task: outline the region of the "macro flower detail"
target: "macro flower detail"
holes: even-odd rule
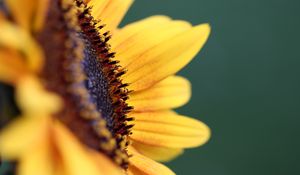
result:
[[[0,81],[14,87],[16,103],[21,112],[18,117],[11,116],[11,121],[0,133],[0,156],[7,161],[17,161],[17,173],[26,175],[41,174],[90,174],[149,174],[174,174],[171,170],[156,161],[168,161],[181,154],[185,148],[192,148],[203,144],[210,138],[210,130],[204,123],[178,114],[172,110],[187,103],[191,95],[191,86],[188,80],[175,74],[192,60],[205,43],[210,33],[210,28],[208,24],[193,26],[184,21],[171,19],[164,16],[154,16],[128,25],[122,28],[117,28],[121,20],[132,3],[132,0],[93,0],[89,1],[75,0],[24,0],[6,0],[0,6]],[[36,168],[36,163],[43,164]]]

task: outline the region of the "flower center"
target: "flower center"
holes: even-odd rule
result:
[[[126,149],[128,142],[127,136],[130,134],[131,125],[125,123],[133,119],[126,115],[132,108],[127,105],[128,94],[127,85],[122,83],[121,76],[126,72],[119,66],[117,61],[113,60],[114,53],[110,52],[108,41],[110,37],[108,32],[101,32],[103,27],[90,15],[90,9],[80,0],[73,2],[70,0],[55,0],[50,3],[44,27],[36,36],[43,49],[46,57],[45,62],[44,69],[41,76],[45,84],[48,89],[57,93],[63,98],[65,103],[64,108],[61,112],[55,115],[62,122],[75,134],[80,141],[89,147],[100,151],[111,157],[114,161],[126,169],[128,162],[128,157]]]

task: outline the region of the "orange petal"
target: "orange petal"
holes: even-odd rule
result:
[[[34,25],[33,27],[35,31],[41,30],[44,24],[47,13],[49,0],[38,0],[37,4],[37,8],[35,18]]]
[[[130,165],[129,166],[127,172],[128,175],[150,175],[140,170],[134,166]]]
[[[34,14],[36,9],[36,0],[5,0],[10,11],[11,11],[14,18],[19,25],[25,29],[28,30],[32,27],[30,26],[32,22],[31,20],[34,18]]]
[[[26,30],[30,30],[33,27],[37,28],[41,28],[46,12],[48,1],[49,0],[8,0],[4,1],[6,2],[10,11],[11,11],[14,18],[19,25]]]
[[[0,50],[0,80],[9,84],[16,84],[20,79],[20,78],[29,73],[29,72],[25,63],[21,56],[21,55],[14,51],[11,51],[7,49],[6,50],[2,49],[4,50]]]

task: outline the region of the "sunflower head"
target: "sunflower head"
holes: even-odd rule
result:
[[[55,116],[61,121],[67,125],[80,140],[88,146],[94,149],[103,151],[121,165],[126,167],[128,163],[125,145],[128,145],[127,137],[130,132],[129,130],[132,126],[125,123],[133,119],[126,115],[132,108],[126,102],[129,92],[126,88],[127,84],[122,83],[121,77],[125,72],[113,57],[115,53],[110,51],[110,45],[107,43],[111,37],[108,31],[102,30],[103,26],[91,16],[91,8],[81,1],[78,0],[73,3],[69,1],[59,1],[49,4],[48,13],[45,20],[47,21],[36,37],[44,51],[46,58],[52,58],[45,60],[45,65],[52,65],[44,68],[41,73],[41,76],[44,81],[47,88],[61,95],[64,100],[65,108]]]

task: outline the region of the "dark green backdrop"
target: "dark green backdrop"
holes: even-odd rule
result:
[[[200,148],[187,150],[185,155],[168,164],[173,169],[180,175],[293,175],[300,175],[300,169],[300,117],[300,81],[299,77],[300,69],[300,43],[300,0],[136,0],[123,24],[155,14],[165,14],[177,19],[182,19],[190,21],[194,24],[209,22],[212,27],[212,33],[208,42],[202,51],[193,62],[180,73],[190,79],[193,84],[193,97],[189,104],[178,110],[182,113],[189,115],[201,120],[208,124],[212,130],[212,137],[209,143]]]

